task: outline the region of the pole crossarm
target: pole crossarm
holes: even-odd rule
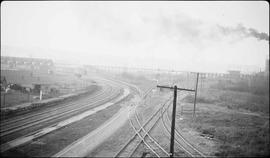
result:
[[[165,88],[170,89],[174,89],[174,87],[164,86],[157,85],[158,88]],[[190,91],[194,92],[196,91],[192,89],[178,88],[176,89],[179,90]]]
[[[174,95],[173,104],[172,115],[171,132],[170,149],[170,158],[173,158],[174,156],[174,139],[175,123],[176,110],[177,94],[177,90],[184,91],[190,91],[195,92],[194,108],[193,115],[193,119],[195,115],[196,99],[197,95],[197,91],[198,83],[199,73],[197,73],[197,77],[195,90],[191,89],[181,88],[177,88],[176,84],[174,87],[167,86],[157,85],[158,88],[163,88],[170,89],[174,90]]]

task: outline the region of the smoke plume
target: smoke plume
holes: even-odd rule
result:
[[[260,33],[256,30],[251,28],[249,28],[249,35],[250,35],[257,38],[259,40],[264,40],[269,41],[269,36],[265,33]]]
[[[241,37],[247,38],[248,37],[253,37],[259,40],[264,40],[269,41],[269,35],[267,33],[261,32],[261,33],[256,30],[252,28],[247,28],[240,24],[239,24],[235,27],[226,27],[218,25],[219,26],[217,26],[221,33],[225,35],[237,35]]]

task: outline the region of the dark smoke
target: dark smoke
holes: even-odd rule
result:
[[[221,33],[225,35],[237,35],[241,37],[253,37],[259,40],[264,40],[269,41],[269,35],[265,33],[260,33],[256,30],[252,28],[247,28],[240,24],[235,27],[226,27],[218,25],[218,27]]]
[[[265,33],[260,33],[256,30],[251,28],[247,29],[249,30],[249,34],[254,37],[255,37],[259,40],[264,40],[269,41],[269,36]]]

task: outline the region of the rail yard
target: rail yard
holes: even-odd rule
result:
[[[164,123],[163,117],[166,112],[167,111],[171,101],[171,97],[168,97],[166,103],[160,103],[157,105],[158,109],[153,113],[151,113],[145,122],[140,122],[138,111],[138,105],[142,106],[146,98],[154,92],[155,86],[155,81],[148,81],[149,85],[142,84],[136,85],[125,82],[130,79],[119,80],[117,77],[109,78],[106,76],[95,74],[91,74],[91,79],[95,84],[88,86],[88,93],[84,93],[72,99],[68,99],[55,102],[52,102],[44,100],[45,104],[41,106],[31,109],[24,108],[13,110],[17,112],[3,113],[1,121],[1,154],[5,156],[36,156],[38,149],[35,149],[39,140],[50,139],[50,135],[55,135],[59,137],[66,137],[63,135],[61,136],[56,132],[63,131],[71,125],[79,124],[93,115],[97,115],[93,117],[99,118],[98,114],[112,106],[115,112],[111,116],[105,113],[107,120],[117,114],[117,110],[121,107],[113,107],[116,104],[121,104],[122,109],[129,107],[125,121],[122,123],[129,123],[129,125],[134,131],[134,135],[130,137],[128,141],[115,153],[115,157],[130,156],[130,157],[139,156],[143,149],[138,149],[142,144],[147,146],[153,153],[155,157],[170,156],[163,145],[163,147],[151,136],[151,132],[157,125],[162,120],[165,129],[169,131],[167,126],[170,126],[169,121]],[[86,156],[90,154],[92,150],[96,149],[103,141],[97,139],[98,143],[94,144],[91,150],[86,148],[83,152],[79,142],[80,139],[85,143],[84,146],[91,146],[91,142],[86,142],[84,136],[88,133],[94,133],[96,129],[90,129],[92,130],[81,132],[83,133],[78,140],[70,140],[57,148],[63,148],[59,151],[53,150],[44,151],[37,153],[48,156]],[[183,146],[182,144],[177,144],[189,153]],[[110,121],[110,124],[115,124],[115,121]],[[114,133],[108,133],[109,138]],[[96,124],[96,128],[103,124]],[[122,128],[123,125],[116,128]],[[178,138],[175,140],[179,143]],[[95,137],[99,137],[96,133]],[[165,137],[169,137],[168,133]],[[81,149],[77,149],[79,145]],[[141,89],[137,87],[144,87]],[[48,149],[48,147],[44,147],[43,148]],[[104,129],[110,131],[110,129]]]
[[[116,158],[129,157],[165,157],[169,158],[182,157],[269,157],[269,4],[262,1],[236,1],[232,2],[220,1],[145,1],[24,1],[3,1],[1,5],[1,64],[0,137],[1,157],[112,157]]]
[[[79,157],[89,156],[92,157],[100,156],[121,157],[171,157],[169,146],[171,137],[172,109],[173,96],[171,90],[163,90],[157,87],[157,81],[151,78],[157,76],[147,71],[142,78],[142,73],[126,72],[111,70],[97,68],[95,69],[86,67],[85,71],[89,73],[84,75],[84,81],[91,81],[87,88],[81,87],[83,91],[73,93],[42,100],[42,104],[38,102],[34,102],[37,106],[32,107],[32,103],[25,107],[10,108],[7,112],[8,107],[4,107],[6,111],[3,111],[1,117],[1,154],[4,156],[26,156]],[[215,156],[218,150],[216,146],[220,143],[217,139],[210,139],[203,134],[191,135],[182,126],[187,123],[186,117],[193,121],[189,125],[195,124],[190,109],[189,114],[182,109],[186,99],[192,99],[194,95],[192,92],[182,91],[178,95],[178,112],[176,116],[176,124],[174,140],[175,148],[174,156],[179,157],[204,157]],[[185,86],[183,90],[194,87],[196,79],[196,73],[189,73],[184,72],[174,76]],[[216,79],[208,75],[208,79],[200,77],[199,86],[199,99],[201,99],[202,91],[208,89],[211,84],[216,83]],[[158,82],[166,85],[172,79],[161,78]],[[190,132],[195,130],[189,127]],[[16,107],[13,104],[8,106]],[[219,80],[225,78],[221,76]],[[198,114],[202,113],[199,109]]]

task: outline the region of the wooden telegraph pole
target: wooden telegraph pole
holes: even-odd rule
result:
[[[5,102],[6,92],[4,92],[3,95],[3,107],[5,107]]]
[[[170,157],[173,157],[174,149],[174,139],[175,129],[174,131],[175,127],[175,119],[176,109],[177,93],[177,87],[175,84],[174,89],[174,94],[173,105],[172,120],[171,129],[171,133],[170,148],[170,153],[171,153]]]
[[[174,157],[174,141],[175,125],[175,120],[176,110],[177,94],[177,90],[184,91],[188,91],[195,92],[194,110],[193,116],[195,116],[195,109],[196,101],[197,89],[199,73],[197,73],[197,77],[196,88],[195,90],[191,89],[179,88],[177,88],[176,84],[174,87],[170,87],[166,86],[157,85],[158,88],[163,89],[161,88],[173,89],[174,91],[173,107],[172,114],[171,132],[170,147],[170,156],[171,158]]]
[[[193,120],[195,117],[196,105],[197,93],[198,81],[199,77],[199,73],[197,73],[197,77],[195,91],[195,98],[194,103],[193,116]]]

